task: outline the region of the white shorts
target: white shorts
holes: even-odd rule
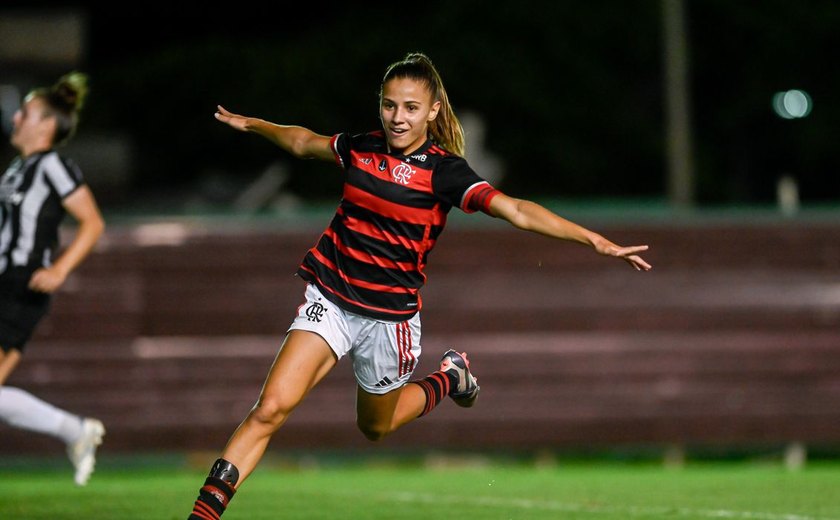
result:
[[[289,330],[304,330],[316,333],[323,337],[339,359],[349,353],[357,383],[367,393],[384,394],[405,384],[411,377],[421,354],[421,325],[419,313],[407,321],[397,322],[374,319],[345,311],[327,299],[314,284],[307,284],[305,295],[306,302],[300,306]]]

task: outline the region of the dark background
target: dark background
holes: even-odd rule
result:
[[[666,198],[662,9],[661,1],[523,1],[495,6],[476,0],[445,2],[433,0],[416,4],[317,4],[305,5],[230,3],[215,9],[206,4],[191,7],[155,2],[93,8],[80,3],[8,3],[7,9],[71,8],[83,12],[87,22],[86,56],[78,68],[91,73],[92,89],[80,134],[118,132],[130,136],[133,151],[127,185],[116,191],[99,190],[105,207],[132,207],[166,193],[205,194],[212,199],[207,179],[234,191],[256,178],[271,162],[290,159],[262,139],[233,132],[213,120],[215,105],[282,123],[300,124],[324,134],[367,131],[378,126],[377,91],[386,66],[411,51],[427,52],[439,69],[457,114],[478,113],[486,125],[484,148],[501,161],[504,177],[496,183],[511,195],[538,198],[630,198],[656,201]],[[829,50],[839,48],[840,4],[831,0],[740,2],[706,0],[686,2],[692,123],[697,202],[699,206],[768,204],[774,202],[777,178],[786,173],[797,179],[803,204],[834,203],[840,196],[837,167],[838,72]],[[287,190],[306,200],[337,200],[341,179],[328,164],[293,160]],[[813,112],[802,120],[785,120],[775,115],[770,104],[775,92],[795,88],[806,90],[813,99]]]

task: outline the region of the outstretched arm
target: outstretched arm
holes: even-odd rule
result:
[[[638,270],[648,271],[653,267],[636,254],[648,249],[647,245],[624,247],[616,245],[602,236],[555,214],[544,207],[531,201],[513,198],[499,192],[491,201],[489,206],[490,212],[493,216],[505,219],[517,228],[534,232],[550,237],[577,242],[593,247],[600,254],[620,258],[625,260]]]
[[[230,112],[219,105],[215,114],[216,119],[239,131],[256,133],[264,137],[297,158],[306,159],[312,158],[330,161],[334,161],[334,156],[330,146],[330,137],[318,134],[304,127],[289,125],[280,125],[257,118],[243,116]]]

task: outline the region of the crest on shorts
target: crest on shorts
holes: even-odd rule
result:
[[[306,309],[305,313],[307,317],[308,321],[315,322],[321,322],[324,313],[326,309],[323,304],[316,302],[312,302]]]

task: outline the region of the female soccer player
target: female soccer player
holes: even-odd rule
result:
[[[63,77],[52,87],[35,89],[26,96],[23,104],[14,116],[11,143],[19,153],[0,179],[0,420],[19,428],[51,435],[65,442],[68,454],[75,469],[74,481],[79,485],[86,484],[94,468],[96,450],[104,434],[104,425],[94,418],[82,418],[53,406],[20,389],[3,385],[21,359],[24,348],[42,317],[47,313],[52,293],[60,288],[68,276],[86,257],[103,232],[104,224],[92,192],[84,183],[79,169],[74,163],[60,155],[55,148],[69,140],[76,130],[79,112],[87,92],[87,77],[81,73],[72,73]],[[64,251],[57,255],[60,222],[69,212],[79,224],[74,238]]]
[[[270,439],[308,393],[346,354],[350,357],[357,382],[357,425],[368,440],[379,440],[409,422],[428,413],[448,395],[459,406],[472,407],[480,391],[465,354],[450,350],[443,354],[439,370],[422,379],[410,380],[420,353],[420,289],[425,280],[424,269],[428,255],[443,230],[449,209],[456,207],[468,213],[478,211],[506,220],[518,228],[591,246],[597,253],[622,259],[638,270],[648,270],[652,267],[637,255],[648,246],[622,247],[535,204],[504,195],[476,174],[464,160],[464,132],[452,109],[437,70],[425,54],[412,53],[387,68],[380,89],[381,130],[359,135],[320,135],[303,127],[282,125],[235,114],[219,106],[215,118],[237,130],[257,133],[296,157],[334,161],[346,172],[343,197],[333,220],[299,266],[298,275],[307,282],[304,300],[269,372],[258,401],[233,434],[199,492],[190,520],[219,520],[235,491],[260,461]]]

